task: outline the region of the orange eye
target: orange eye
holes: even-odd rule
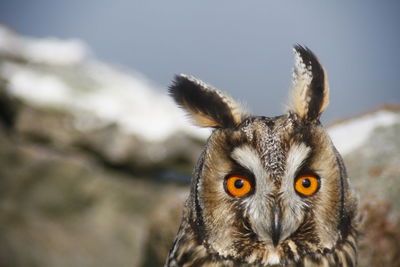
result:
[[[225,188],[227,192],[231,195],[235,197],[242,197],[250,193],[252,189],[252,184],[250,180],[246,177],[242,175],[235,174],[227,177],[225,181]]]
[[[317,176],[310,174],[306,174],[304,175],[300,175],[300,176],[296,178],[295,185],[295,190],[300,194],[304,196],[310,196],[314,194],[318,191],[320,183],[319,182],[319,178],[317,178]]]

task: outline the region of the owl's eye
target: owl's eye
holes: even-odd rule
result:
[[[231,196],[238,197],[243,197],[247,195],[251,192],[253,187],[252,184],[251,180],[243,175],[235,174],[226,177],[225,182],[225,189]]]
[[[305,174],[297,177],[295,181],[295,190],[300,194],[304,196],[310,196],[316,193],[318,190],[320,186],[319,178],[315,175],[311,174]]]

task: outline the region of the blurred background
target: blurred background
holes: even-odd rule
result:
[[[2,0],[0,4],[0,266],[161,266],[179,225],[181,208],[188,191],[191,171],[209,133],[191,126],[183,114],[167,96],[166,89],[175,74],[184,73],[197,77],[225,91],[243,103],[254,114],[272,116],[282,114],[291,84],[291,72],[293,61],[292,46],[297,43],[307,46],[317,54],[329,74],[332,102],[322,118],[335,144],[345,159],[352,185],[358,191],[363,217],[363,228],[360,243],[360,266],[400,266],[400,137],[400,90],[398,81],[400,66],[399,1],[308,2],[270,1],[234,2],[230,1],[98,1]]]

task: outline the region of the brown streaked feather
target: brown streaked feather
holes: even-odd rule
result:
[[[169,92],[179,106],[186,110],[198,126],[205,127],[222,128],[226,128],[238,126],[243,120],[246,115],[242,108],[231,98],[217,89],[195,78],[184,75],[180,75],[175,77],[173,84],[169,87]]]

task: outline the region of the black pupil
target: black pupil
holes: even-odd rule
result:
[[[244,183],[243,180],[239,180],[241,179],[237,180],[234,182],[234,186],[239,189],[243,187]]]
[[[310,187],[311,185],[311,181],[308,179],[303,179],[302,182],[302,186],[306,188]]]

